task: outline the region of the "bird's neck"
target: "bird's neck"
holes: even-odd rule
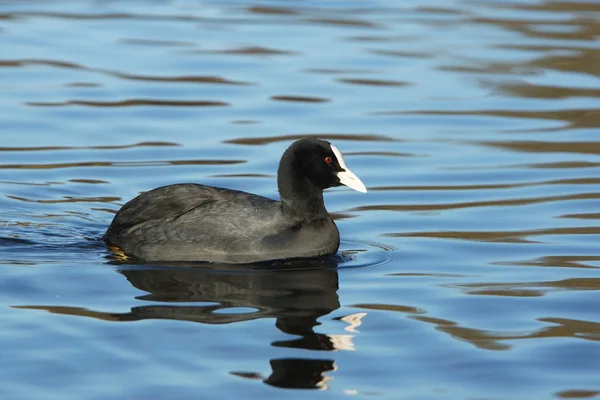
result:
[[[296,197],[292,198],[281,196],[281,201],[283,213],[292,216],[296,216],[302,219],[319,219],[329,215],[325,207],[322,193],[319,197],[300,198]]]
[[[312,219],[320,218],[324,216],[328,216],[324,203],[322,188],[318,187],[307,178],[295,172],[291,165],[288,166],[281,164],[278,173],[278,188],[284,214],[305,218]]]

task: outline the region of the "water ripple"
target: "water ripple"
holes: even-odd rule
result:
[[[95,107],[121,107],[144,106],[178,107],[213,107],[228,106],[231,104],[220,101],[208,101],[204,100],[200,101],[186,100],[169,100],[147,99],[125,99],[127,100],[113,101],[101,101],[79,100],[71,100],[60,102],[31,102],[31,101],[23,103],[29,106],[44,107],[86,106]]]
[[[314,137],[334,141],[362,141],[369,142],[373,141],[392,142],[397,140],[395,139],[381,135],[369,134],[348,134],[328,133],[316,134],[312,133],[310,134],[298,134],[273,137],[247,137],[243,138],[226,140],[224,143],[244,145],[261,145],[285,141],[291,141],[306,137]]]

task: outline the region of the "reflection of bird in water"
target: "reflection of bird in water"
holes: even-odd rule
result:
[[[350,335],[329,335],[315,332],[314,328],[319,324],[318,319],[339,308],[338,289],[338,273],[334,264],[324,266],[318,267],[286,269],[220,269],[194,268],[153,268],[133,266],[124,266],[118,271],[135,287],[147,293],[137,299],[164,304],[150,304],[133,308],[127,313],[108,313],[73,307],[47,306],[23,306],[18,308],[42,309],[55,313],[84,316],[110,321],[136,321],[150,319],[164,319],[197,322],[207,324],[224,324],[264,318],[275,318],[277,328],[285,333],[299,337],[272,343],[272,346],[325,351],[352,350],[353,346]],[[328,378],[324,373],[335,369],[334,360],[322,359],[303,359],[288,358],[271,360],[272,374],[264,382],[276,386],[289,387],[320,388]],[[256,374],[236,373],[236,375],[249,377]],[[239,308],[250,308],[249,312],[240,312]],[[231,308],[236,308],[235,312],[227,313]]]
[[[310,359],[287,358],[283,359],[273,359],[269,361],[273,372],[266,379],[259,374],[240,372],[232,372],[233,375],[249,379],[260,379],[267,384],[277,387],[285,388],[306,389],[328,389],[327,384],[332,378],[326,375],[325,372],[335,371],[337,368],[333,360],[323,359]]]
[[[148,293],[140,297],[141,300],[175,303],[202,302],[217,303],[209,305],[150,305],[132,308],[130,316],[135,319],[174,319],[212,324],[220,324],[264,318],[276,318],[278,328],[287,333],[299,335],[310,334],[318,318],[340,307],[337,294],[338,284],[338,273],[335,269],[255,270],[237,270],[186,268],[144,269],[133,268],[118,271],[135,287]],[[229,308],[250,308],[255,310],[244,313],[226,313]]]
[[[352,342],[348,343],[349,335],[327,335],[314,332],[314,327],[319,325],[318,318],[330,313],[340,307],[337,294],[338,284],[338,272],[334,269],[319,269],[269,270],[242,271],[238,270],[175,269],[159,269],[147,270],[133,269],[120,271],[136,288],[150,293],[139,298],[145,300],[164,302],[212,302],[216,305],[194,306],[151,305],[133,308],[131,313],[139,319],[174,319],[216,324],[237,322],[263,318],[276,318],[276,327],[286,334],[301,336],[297,339],[274,342],[272,346],[299,348],[315,350],[333,350],[352,347]],[[253,308],[253,312],[241,313],[226,313],[228,308]]]

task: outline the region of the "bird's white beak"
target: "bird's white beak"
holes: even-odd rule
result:
[[[344,171],[336,172],[336,173],[341,183],[359,192],[366,193],[367,189],[361,180],[347,167],[345,163],[341,152],[335,146],[331,145],[331,149],[336,157],[339,164]]]

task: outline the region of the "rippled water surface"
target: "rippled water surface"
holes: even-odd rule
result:
[[[373,397],[383,399],[528,399],[600,397],[600,4],[595,1],[540,0],[488,1],[448,0],[396,1],[0,1],[0,215],[0,399],[228,399]],[[243,190],[277,198],[275,175],[279,157],[293,139],[307,135],[329,139],[344,152],[347,162],[369,187],[367,195],[339,187],[326,193],[326,205],[335,217],[343,239],[340,255],[307,268],[248,268],[123,265],[114,262],[100,238],[119,206],[139,193],[169,183],[196,182]]]

